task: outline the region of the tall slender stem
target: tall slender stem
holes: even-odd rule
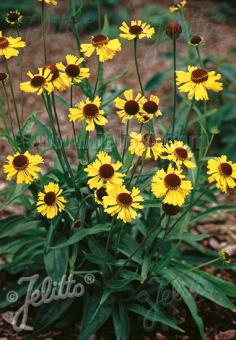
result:
[[[96,95],[98,85],[99,81],[100,74],[101,68],[101,64],[99,60],[100,59],[96,59],[98,60],[98,64],[97,75],[94,89],[92,99],[93,101]]]
[[[6,68],[8,75],[9,83],[12,97],[15,111],[18,127],[22,144],[21,149],[24,144],[24,140],[21,127],[20,120],[16,103],[12,81],[10,70],[9,68],[7,59],[5,57],[5,62]]]
[[[144,92],[143,88],[140,74],[139,69],[137,57],[137,38],[135,38],[134,41],[134,57],[136,69],[137,74],[140,87],[141,92],[144,97]]]
[[[15,134],[14,129],[13,123],[13,119],[10,107],[8,96],[5,83],[6,82],[2,81],[3,88],[6,101],[7,105],[8,113],[10,122],[11,130],[14,142],[16,146],[17,146]]]
[[[45,29],[45,4],[44,0],[42,1],[41,14],[41,23],[42,39],[43,44],[44,58],[44,62],[46,66],[47,63],[47,53],[46,46]]]
[[[73,85],[71,85],[70,92],[70,107],[73,108]],[[76,134],[75,125],[73,121],[72,122],[72,126],[74,139],[75,145],[77,145]],[[73,78],[72,81],[73,83]]]
[[[174,97],[173,110],[172,127],[171,137],[173,140],[175,132],[175,127],[176,111],[177,95],[176,78],[176,38],[173,38],[173,68],[174,72],[173,76],[174,82]]]
[[[128,120],[126,126],[126,130],[125,134],[124,143],[122,155],[122,162],[124,159],[125,153],[127,149],[127,143],[129,130],[129,126],[130,120]]]

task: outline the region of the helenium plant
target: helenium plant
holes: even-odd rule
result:
[[[48,53],[46,23],[48,6],[57,6],[57,0],[38,0],[37,4],[41,9],[42,52],[44,64],[39,66],[36,72],[29,71],[20,82],[20,91],[30,96],[38,96],[41,100],[41,107],[48,114],[49,124],[43,123],[34,112],[24,119],[16,102],[12,74],[12,58],[21,58],[23,48],[27,50],[27,44],[21,36],[10,36],[5,32],[0,34],[0,56],[7,70],[0,74],[2,92],[1,103],[1,115],[4,126],[2,136],[12,149],[3,166],[3,177],[8,185],[0,194],[4,199],[1,209],[14,201],[23,208],[24,213],[4,218],[0,221],[0,254],[4,261],[0,268],[17,278],[38,276],[32,294],[50,294],[45,287],[45,278],[50,278],[56,284],[65,279],[84,285],[83,296],[58,293],[58,297],[37,306],[35,301],[34,317],[19,322],[17,329],[26,336],[35,336],[56,327],[61,329],[75,321],[75,315],[81,326],[79,339],[86,340],[105,324],[112,325],[112,337],[121,340],[129,339],[132,334],[131,320],[134,314],[146,330],[155,329],[158,322],[178,332],[185,332],[178,319],[169,314],[167,306],[179,299],[185,303],[195,322],[201,338],[205,339],[204,325],[195,300],[197,294],[235,313],[236,309],[231,299],[236,297],[236,290],[234,285],[204,271],[205,266],[235,269],[235,264],[230,262],[233,250],[227,246],[218,253],[206,249],[200,244],[208,235],[192,233],[192,226],[210,214],[222,211],[235,211],[235,205],[220,205],[217,200],[219,190],[224,193],[236,187],[236,165],[225,155],[208,156],[214,136],[213,132],[207,130],[208,104],[214,105],[214,95],[224,91],[221,74],[207,68],[202,59],[200,46],[204,38],[191,35],[183,12],[187,6],[187,1],[180,1],[170,8],[173,18],[164,31],[173,54],[173,88],[169,90],[173,95],[173,101],[169,103],[168,115],[161,109],[162,103],[157,93],[148,91],[143,81],[138,54],[139,45],[156,34],[163,34],[141,20],[133,20],[121,23],[120,31],[115,38],[109,38],[109,27],[100,28],[93,36],[82,41],[78,32],[78,22],[83,13],[83,7],[77,8],[73,0],[68,0],[68,9],[71,20],[71,28],[78,50],[76,55],[70,51],[63,51],[62,59],[52,65],[52,56]],[[111,94],[107,87],[126,75],[119,75],[110,79],[104,79],[103,71],[117,61],[125,43],[133,49],[133,60],[136,72],[137,86],[133,88],[116,89]],[[189,37],[185,47],[194,55],[190,63],[178,65],[178,41],[183,35],[183,22]],[[34,146],[40,136],[45,138],[55,160],[53,167],[49,167],[43,153],[34,152]],[[116,112],[117,118],[124,128],[121,143],[107,130],[111,116],[112,107]],[[71,130],[69,143],[63,135],[58,106],[62,104],[67,111]],[[19,299],[28,296],[28,286],[16,282],[7,290],[16,292]],[[186,136],[190,124],[198,136],[199,148],[188,145]],[[90,58],[96,58],[97,72],[94,83],[91,80]],[[7,298],[4,290],[0,303],[3,309],[16,301]],[[68,157],[67,146],[73,147],[77,159],[73,161]],[[169,302],[161,298],[165,291],[169,291]],[[75,94],[81,94],[81,101],[75,102]],[[24,13],[17,12],[18,18],[24,19]],[[13,107],[6,91],[10,91]],[[190,117],[195,112],[194,123]],[[98,1],[99,14],[101,9]]]

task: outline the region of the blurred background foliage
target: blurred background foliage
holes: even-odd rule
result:
[[[225,58],[214,55],[214,51],[209,51],[209,55],[205,56],[203,61],[205,66],[210,68],[215,69],[223,75],[224,87],[224,92],[215,96],[218,103],[217,110],[209,101],[208,105],[211,110],[207,120],[207,132],[210,136],[213,129],[220,132],[215,137],[211,149],[212,154],[226,153],[232,160],[236,161],[235,145],[236,127],[236,67],[228,62],[227,55],[229,51],[225,51]],[[39,24],[40,20],[40,6],[36,6],[36,0],[26,0],[22,1],[14,0],[9,0],[5,2],[1,1],[0,8],[0,29],[3,30],[7,28],[4,18],[7,12],[14,9],[20,10],[24,15],[24,20],[23,27],[27,27]],[[125,1],[113,0],[100,0],[101,7],[101,12],[105,14],[104,25],[111,38],[118,34],[118,28],[121,22],[129,20],[132,16],[125,5]],[[210,21],[216,24],[226,22],[230,25],[235,24],[236,14],[236,7],[235,0],[222,1],[212,1],[212,5],[202,9],[202,13],[208,16]],[[89,34],[98,30],[98,0],[77,0],[77,7],[82,9],[78,14],[78,22],[81,33]],[[156,1],[150,4],[146,4],[139,12],[139,17],[143,20],[151,24],[159,32],[163,30],[169,20],[173,20],[173,16],[166,9],[159,5],[162,2]],[[53,11],[49,14],[49,18],[52,28],[56,31],[66,31],[70,29],[70,19],[67,11],[60,13]],[[170,75],[170,69],[165,69],[153,74],[146,85],[146,90],[152,91],[156,91]],[[178,58],[179,67],[185,67],[187,62],[192,63],[196,61],[193,49],[190,49],[188,60],[180,55]],[[159,43],[167,39],[164,33],[154,36],[154,42]],[[172,60],[172,55],[171,51],[161,55],[162,58]],[[183,96],[178,96],[179,104],[184,103]],[[182,39],[187,40],[186,30],[182,35]],[[180,117],[182,112],[184,120],[184,110],[180,108]],[[195,0],[190,3],[200,2]],[[172,114],[167,110],[166,114]],[[236,47],[235,50],[230,52],[236,53]],[[183,21],[181,26],[185,27]],[[168,5],[172,2],[168,0]]]

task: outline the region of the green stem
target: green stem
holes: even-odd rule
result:
[[[122,162],[124,159],[125,153],[127,149],[128,134],[129,132],[129,122],[130,122],[128,119],[126,126],[126,131],[125,136],[123,149],[122,156]]]
[[[45,29],[45,4],[44,0],[42,1],[41,14],[41,23],[42,39],[43,44],[44,58],[44,63],[46,66],[47,62],[47,53],[46,46]]]
[[[96,59],[98,60],[98,65],[97,74],[96,81],[93,93],[92,99],[93,101],[96,95],[98,85],[99,81],[100,74],[101,68],[101,64],[99,60],[100,59]]]
[[[183,134],[185,134],[186,130],[187,130],[189,117],[193,108],[195,102],[194,97],[191,102],[191,103],[188,113],[186,117],[185,122],[183,129]]]
[[[17,147],[16,137],[15,135],[13,123],[13,119],[10,107],[8,96],[5,83],[3,80],[2,82],[5,98],[6,100],[8,113],[10,122],[11,130],[15,146]]]
[[[172,140],[174,138],[175,130],[176,111],[177,98],[177,94],[176,77],[176,38],[173,38],[173,68],[174,72],[173,76],[174,80],[174,97],[173,110],[172,127],[172,131],[171,136]]]
[[[134,41],[134,57],[136,69],[137,74],[140,87],[141,92],[144,97],[144,92],[143,88],[140,74],[139,69],[137,55],[137,38],[135,38]]]
[[[107,258],[108,252],[110,246],[113,230],[113,229],[115,225],[115,218],[114,216],[111,224],[111,227],[109,231],[108,237],[106,243],[105,250],[105,254],[103,264],[103,275],[104,273],[107,262]]]
[[[75,144],[77,147],[77,143],[76,134],[75,125],[73,121],[70,123],[72,123],[72,127],[74,139]],[[73,85],[71,85],[70,92],[70,107],[73,108]],[[72,78],[72,82],[73,84],[73,80]]]
[[[18,113],[15,97],[14,92],[12,81],[11,75],[7,59],[5,57],[5,62],[6,68],[8,75],[9,83],[12,97],[15,111],[18,127],[22,144],[21,149],[24,144],[24,140],[21,127],[19,114]]]
[[[203,67],[203,65],[200,53],[199,48],[200,47],[196,46],[196,50],[198,57],[200,66]]]

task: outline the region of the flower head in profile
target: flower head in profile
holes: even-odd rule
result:
[[[33,74],[29,71],[27,74],[30,79],[30,81],[22,82],[20,85],[21,90],[24,92],[33,93],[37,93],[35,94],[40,95],[45,91],[51,93],[54,89],[53,85],[51,81],[53,76],[49,68],[38,68],[38,72],[37,74]]]
[[[89,78],[90,74],[89,72],[89,68],[83,67],[81,67],[82,62],[83,64],[84,58],[79,58],[73,55],[67,55],[66,58],[66,65],[65,65],[61,62],[56,64],[57,69],[66,75],[67,79],[70,83],[72,85],[75,83],[79,83],[84,79]]]
[[[57,0],[39,0],[37,1],[42,2],[53,5],[57,5]]]
[[[172,13],[176,12],[183,9],[187,6],[187,1],[185,0],[181,0],[179,1],[175,4],[169,7],[169,11]]]
[[[116,216],[118,220],[121,219],[124,223],[130,222],[137,217],[137,210],[144,208],[141,204],[144,200],[140,193],[140,189],[133,187],[132,191],[127,190],[124,186],[115,187],[108,185],[107,190],[108,195],[103,198],[103,204],[105,211],[112,216]]]
[[[88,177],[92,177],[88,180],[88,184],[91,189],[95,189],[94,188],[98,189],[102,187],[108,183],[112,184],[113,186],[117,186],[122,185],[123,181],[124,174],[123,174],[117,171],[122,167],[122,163],[120,162],[112,163],[111,158],[106,152],[102,151],[100,151],[97,155],[96,160],[90,164],[84,169],[86,173],[87,171]]]
[[[18,10],[16,10],[8,12],[5,18],[5,20],[8,24],[14,26],[12,25],[17,25],[19,26],[22,21],[23,16],[21,14]]]
[[[133,132],[131,132],[130,135],[131,139],[129,149],[130,153],[142,157],[144,154],[146,159],[153,157],[156,161],[163,151],[163,145],[160,139],[161,138],[156,138],[155,135],[146,133],[144,134]]]
[[[140,112],[137,115],[137,119],[142,123],[146,123],[155,117],[161,116],[162,114],[160,110],[159,109],[159,99],[157,96],[151,95],[150,96],[148,100],[146,97],[143,97],[141,108]]]
[[[38,173],[42,172],[41,171],[39,164],[43,163],[43,158],[39,155],[33,155],[26,151],[25,153],[21,154],[18,152],[13,155],[9,155],[7,158],[7,164],[3,166],[3,170],[7,175],[7,180],[9,181],[13,179],[14,178],[16,178],[16,183],[18,184],[27,183],[25,184],[30,184],[39,177]]]
[[[216,187],[222,191],[222,192],[226,193],[228,188],[233,189],[236,185],[236,163],[232,163],[232,161],[228,161],[226,155],[222,155],[221,157],[217,157],[209,160],[207,165],[208,171],[207,173],[209,176],[208,180],[210,184],[211,183],[216,182]]]
[[[3,36],[1,30],[0,33],[0,56],[4,56],[6,59],[10,59],[12,57],[18,56],[19,54],[19,48],[22,48],[26,46],[26,44],[24,41],[23,42],[21,37],[14,38],[10,36],[9,37]]]
[[[69,120],[74,122],[76,121],[80,122],[85,121],[87,125],[86,126],[86,130],[89,131],[94,131],[95,129],[95,125],[99,125],[102,126],[106,125],[108,121],[104,115],[105,111],[100,109],[101,104],[101,100],[98,96],[93,100],[91,101],[88,97],[85,102],[81,101],[72,108],[69,109],[70,114],[69,115]]]
[[[236,248],[234,247],[236,246],[231,246],[229,245],[219,250],[218,255],[219,253],[219,256],[223,262],[228,264],[229,263],[230,263],[232,258],[235,253]]]
[[[181,207],[184,203],[186,196],[190,193],[192,189],[192,185],[191,181],[185,179],[185,177],[180,169],[174,169],[170,164],[166,172],[162,169],[157,171],[152,180],[151,189],[156,198],[162,198],[162,202],[165,204],[170,204],[175,206],[179,206]]]
[[[2,82],[6,82],[4,81],[8,78],[8,74],[3,72],[4,73],[0,73],[0,81]]]
[[[122,123],[132,119],[135,115],[137,118],[137,116],[140,112],[141,111],[143,98],[141,94],[139,93],[138,93],[135,98],[134,96],[132,88],[131,90],[126,90],[123,95],[124,95],[124,99],[120,98],[119,97],[115,99],[115,106],[118,110],[117,109],[117,113],[122,120]]]
[[[71,82],[66,75],[66,74],[60,71],[55,64],[49,64],[44,67],[44,71],[46,69],[50,71],[50,73],[52,76],[50,81],[52,84],[54,89],[56,89],[61,92],[65,90],[69,87],[71,86]]]
[[[176,164],[178,168],[195,168],[196,164],[192,161],[193,154],[189,150],[187,146],[181,141],[170,141],[170,142],[164,145],[162,157],[160,158],[167,159],[170,161],[172,161]]]
[[[37,206],[37,210],[41,215],[45,216],[49,219],[51,219],[58,215],[58,213],[62,212],[64,210],[66,201],[63,195],[62,194],[63,190],[61,189],[57,183],[55,183],[51,182],[44,186],[44,190],[43,192],[39,192],[38,196],[38,200],[36,204]]]
[[[155,32],[154,28],[149,25],[150,24],[145,23],[140,20],[132,20],[129,27],[124,21],[122,24],[120,28],[120,29],[122,32],[119,36],[125,39],[130,40],[136,39],[134,38],[141,39],[147,37],[147,38],[151,38]]]
[[[121,45],[119,40],[117,39],[111,39],[111,40],[106,36],[102,34],[98,34],[98,35],[92,37],[90,43],[81,44],[81,52],[83,52],[86,57],[90,57],[95,51],[99,59],[100,62],[104,62],[108,60],[113,59],[116,53],[121,51]]]
[[[209,72],[203,69],[192,66],[188,66],[188,72],[180,71],[176,71],[177,78],[176,82],[179,87],[179,92],[188,92],[188,99],[191,100],[194,98],[198,101],[201,100],[209,100],[208,94],[208,90],[213,90],[211,91],[218,92],[223,90],[223,84],[217,80],[221,79],[221,75],[216,73],[214,70]]]
[[[189,39],[188,44],[194,47],[198,47],[199,46],[204,42],[204,38],[202,36],[194,35],[196,36],[192,36],[190,40]]]
[[[101,206],[103,203],[103,198],[108,195],[107,192],[106,186],[103,186],[101,187],[94,192],[94,196],[96,203],[100,204]]]

